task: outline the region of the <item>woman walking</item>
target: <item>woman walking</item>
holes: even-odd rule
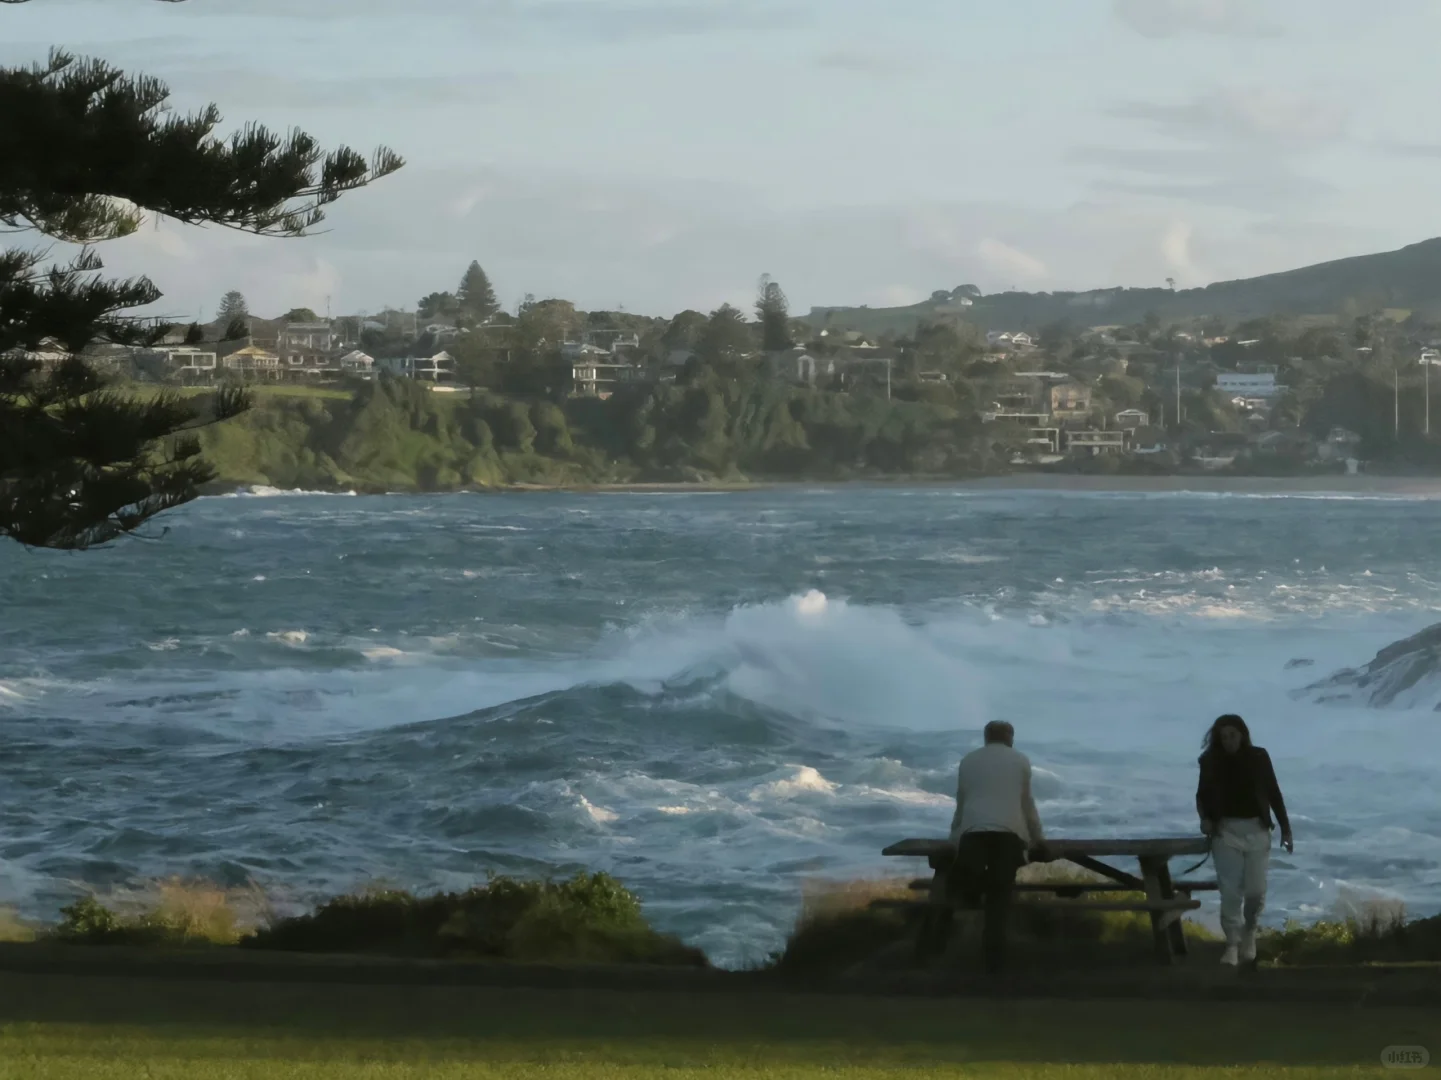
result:
[[[1211,838],[1221,900],[1221,922],[1226,944],[1221,963],[1232,966],[1256,960],[1256,927],[1265,902],[1266,882],[1274,817],[1281,830],[1281,844],[1288,853],[1294,849],[1289,820],[1270,757],[1264,748],[1254,746],[1247,726],[1240,716],[1229,714],[1217,718],[1204,739],[1196,801],[1202,832]]]

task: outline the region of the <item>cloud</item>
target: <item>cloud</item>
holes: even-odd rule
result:
[[[749,188],[687,182],[597,177],[584,172],[414,167],[336,203],[323,234],[297,241],[260,239],[226,230],[170,226],[186,244],[189,257],[177,260],[142,236],[100,246],[111,275],[148,274],[166,294],[154,313],[190,319],[197,307],[212,312],[225,290],[239,288],[258,314],[273,315],[298,305],[323,310],[328,296],[337,315],[404,305],[433,290],[451,288],[472,258],[481,260],[507,308],[529,293],[570,298],[583,308],[615,308],[665,316],[686,308],[711,310],[724,300],[749,309],[757,276],[767,269],[785,287],[798,314],[815,305],[907,303],[970,281],[988,292],[1009,288],[1085,289],[1163,281],[1168,275],[1196,285],[1211,275],[1230,279],[1356,252],[1357,237],[1320,229],[1302,234],[1261,234],[1227,214],[1192,206],[1183,214],[1156,201],[1094,200],[1051,209],[996,202],[945,202],[776,209]]]
[[[904,54],[898,52],[856,48],[836,48],[818,54],[814,60],[815,66],[828,71],[884,77],[903,76],[915,72],[917,59],[914,53]]]
[[[1160,239],[1161,255],[1175,274],[1188,281],[1199,276],[1192,257],[1191,244],[1195,229],[1188,221],[1176,221],[1165,230]]]
[[[873,294],[871,298],[872,303],[887,307],[900,307],[911,306],[920,302],[930,296],[931,291],[921,290],[909,285],[899,284],[893,284],[882,287]]]
[[[1067,160],[1098,169],[1104,191],[1270,212],[1281,210],[1293,202],[1314,198],[1334,190],[1329,180],[1306,170],[1312,157],[1352,140],[1350,108],[1328,95],[1265,87],[1226,87],[1179,102],[1131,101],[1110,108],[1108,115],[1140,125],[1160,144],[1119,146],[1082,145],[1067,151]]]
[[[805,8],[799,2],[748,0],[302,0],[244,0],[244,5],[200,9],[218,18],[252,18],[323,22],[396,20],[414,26],[417,20],[428,20],[440,28],[446,21],[481,28],[489,35],[540,33],[551,39],[561,35],[595,44],[757,29],[790,24],[804,18]]]
[[[1134,31],[1148,38],[1163,39],[1194,33],[1233,37],[1259,38],[1279,36],[1281,28],[1266,17],[1267,0],[1114,0],[1113,9],[1117,18]]]
[[[1227,87],[1182,103],[1129,102],[1110,110],[1113,116],[1145,122],[1163,134],[1186,140],[1201,139],[1299,147],[1331,142],[1347,137],[1350,111],[1337,101],[1295,90],[1260,87]]]
[[[363,76],[332,78],[295,77],[265,71],[259,78],[255,70],[224,69],[190,74],[182,71],[166,73],[171,79],[184,78],[184,93],[188,96],[200,96],[226,102],[227,108],[317,108],[362,109],[463,105],[497,101],[520,80],[506,73],[482,73],[470,75],[426,75],[404,76],[375,73]]]
[[[977,244],[976,251],[988,268],[1003,275],[1027,281],[1039,281],[1044,279],[1048,272],[1046,264],[1039,259],[1017,248],[991,237],[986,237]]]

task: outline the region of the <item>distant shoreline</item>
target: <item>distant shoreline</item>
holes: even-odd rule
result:
[[[925,488],[995,492],[1235,494],[1389,496],[1419,498],[1441,498],[1441,477],[1399,477],[1368,475],[1266,477],[1187,475],[1108,476],[1030,473],[972,478],[897,477],[848,480],[769,480],[722,482],[641,482],[542,484],[526,483],[445,491],[382,491],[271,489],[280,494],[423,495],[463,494],[484,495],[528,493],[613,494],[719,494],[769,491]],[[214,485],[206,495],[248,494],[261,485]]]
[[[719,493],[775,490],[818,489],[949,488],[995,492],[1018,491],[1116,493],[1342,494],[1441,497],[1441,477],[1392,477],[1369,475],[1348,476],[1262,477],[1186,475],[1114,476],[1033,473],[965,479],[895,478],[836,481],[783,480],[727,483],[677,482],[556,485],[514,485],[493,489],[495,493],[560,491],[576,493]]]

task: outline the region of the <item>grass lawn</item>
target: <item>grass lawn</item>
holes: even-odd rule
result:
[[[1441,1018],[1432,1010],[1391,1010],[1268,1004],[939,1000],[715,993],[693,995],[462,987],[396,987],[0,974],[0,1077],[4,1080],[147,1077],[159,1080],[386,1078],[518,1077],[686,1080],[700,1075],[809,1078],[1052,1077],[1074,1080],[1204,1076],[1331,1077],[1379,1075],[1381,1049],[1390,1044],[1424,1045],[1441,1058]]]

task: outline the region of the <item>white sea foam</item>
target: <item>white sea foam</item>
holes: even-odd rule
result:
[[[808,766],[794,766],[789,776],[760,786],[752,793],[751,800],[768,799],[786,800],[808,795],[833,795],[836,790],[836,785],[827,779],[815,768]]]
[[[282,489],[267,485],[249,485],[236,491],[223,494],[220,498],[252,498],[337,496],[354,497],[358,494],[354,491],[336,492],[328,492],[297,489]]]
[[[291,646],[299,646],[304,644],[309,640],[310,636],[308,632],[303,630],[286,630],[267,633],[267,638],[278,641]]]

